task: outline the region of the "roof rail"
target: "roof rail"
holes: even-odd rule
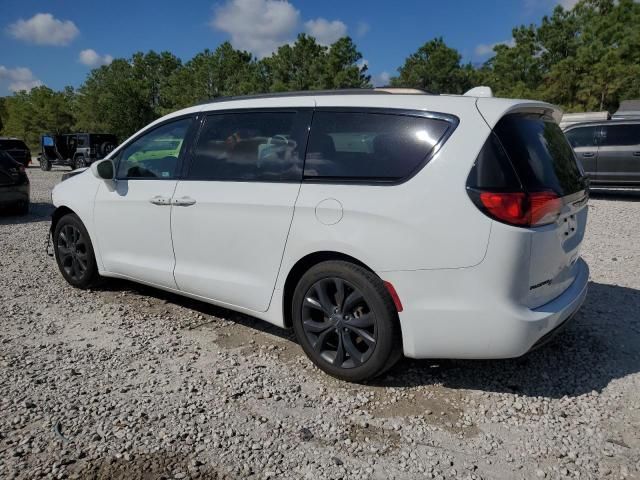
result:
[[[302,96],[350,95],[364,95],[379,94],[383,95],[394,94],[431,94],[431,93],[421,89],[396,87],[378,87],[374,88],[355,88],[324,90],[314,90],[275,92],[256,94],[233,96],[223,96],[210,99],[204,99],[195,105],[241,100],[245,100],[269,98],[278,98]]]

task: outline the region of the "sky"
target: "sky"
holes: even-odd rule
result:
[[[428,40],[441,35],[447,44],[460,52],[464,62],[481,63],[491,56],[493,44],[512,42],[511,30],[515,25],[537,23],[558,4],[570,9],[578,0],[398,0],[394,2],[378,0],[181,0],[108,0],[0,0],[0,96],[39,85],[60,89],[67,85],[79,87],[91,69],[121,57],[127,58],[137,51],[170,51],[185,61],[206,48],[213,49],[228,39],[236,48],[251,51],[258,59],[268,55],[280,45],[293,41],[299,32],[314,35],[320,43],[329,44],[345,34],[351,36],[361,52],[376,85],[386,84],[406,58]]]

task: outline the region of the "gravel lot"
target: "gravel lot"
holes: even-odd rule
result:
[[[497,361],[403,361],[387,375],[366,387],[337,382],[313,368],[289,333],[236,313],[125,282],[112,281],[98,291],[77,291],[66,284],[43,249],[51,210],[50,191],[66,168],[45,172],[31,167],[33,213],[26,217],[0,217],[0,478],[215,478],[403,479],[430,478],[512,479],[517,478],[640,478],[640,192],[594,194],[590,204],[589,228],[583,250],[592,272],[589,296],[580,313],[561,335],[545,347],[520,359]]]

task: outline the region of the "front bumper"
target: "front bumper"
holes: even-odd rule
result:
[[[494,294],[491,285],[476,276],[473,269],[430,270],[397,272],[385,272],[381,277],[391,282],[399,294],[405,310],[399,314],[401,325],[405,356],[413,358],[453,358],[476,359],[509,358],[521,356],[534,347],[536,343],[574,315],[583,303],[587,293],[589,270],[585,261],[579,258],[577,275],[574,281],[561,295],[544,305],[533,309]]]

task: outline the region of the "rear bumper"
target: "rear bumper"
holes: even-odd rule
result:
[[[460,358],[475,359],[508,358],[521,356],[534,347],[542,339],[574,315],[582,304],[586,296],[589,274],[588,266],[582,259],[578,259],[576,279],[560,296],[545,305],[532,309],[507,298],[496,295],[494,286],[484,280],[473,269],[391,272],[382,273],[383,279],[391,282],[397,290],[405,310],[399,314],[402,331],[404,354],[412,358]]]

